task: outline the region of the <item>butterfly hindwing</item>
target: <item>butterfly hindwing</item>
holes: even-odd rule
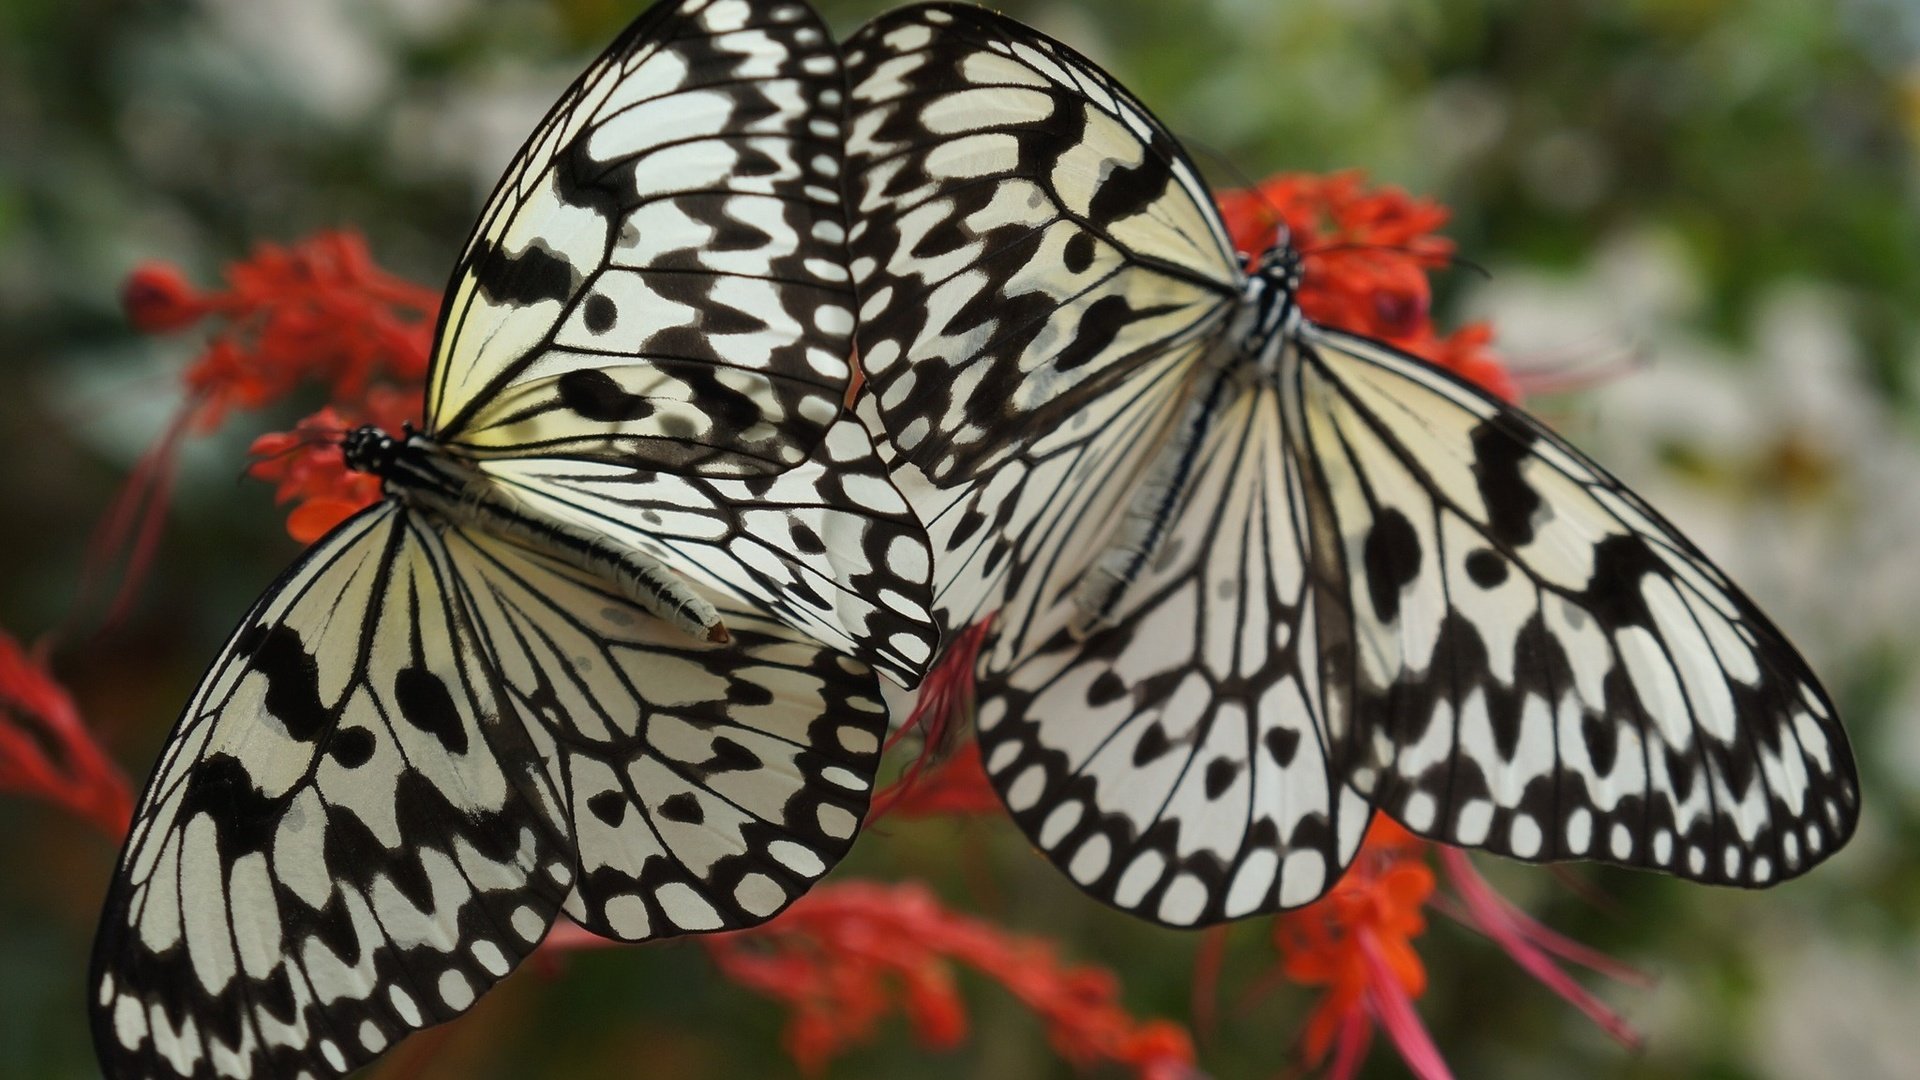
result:
[[[790,0],[668,0],[649,10],[571,87],[508,168],[456,268],[429,377],[427,433],[472,457],[560,456],[711,475],[766,475],[798,464],[839,415],[847,379],[853,316],[840,194],[843,81],[834,41],[808,5]]]
[[[886,724],[876,678],[869,669],[753,611],[713,595],[734,636],[727,646],[698,642],[639,610],[593,578],[484,534],[458,531],[449,536],[464,591],[511,702],[528,718],[568,813],[581,862],[577,891],[566,910],[578,921],[603,935],[633,941],[685,932],[743,928],[767,919],[793,901],[848,850],[866,811]]]
[[[886,430],[906,459],[940,485],[980,476],[1032,436],[1058,426],[1173,343],[1206,338],[1239,292],[1239,264],[1197,173],[1171,137],[1136,101],[1077,53],[1002,16],[961,4],[930,4],[899,9],[870,22],[847,43],[849,203],[853,273],[860,292],[859,354]]]
[[[1016,819],[1041,848],[1078,884],[1124,909],[1168,925],[1192,926],[1305,904],[1332,886],[1357,849],[1371,811],[1339,774],[1338,685],[1330,685],[1318,662],[1323,622],[1339,614],[1340,589],[1312,567],[1297,464],[1288,449],[1277,387],[1222,374],[1225,383],[1169,534],[1102,626],[1079,638],[1069,625],[1079,612],[1073,599],[1036,606],[1043,641],[1008,664],[982,656],[978,732],[986,768]]]
[[[373,1057],[413,1029],[455,1017],[534,948],[561,907],[591,929],[628,941],[753,925],[779,912],[845,855],[865,814],[886,722],[873,671],[723,595],[712,595],[736,633],[727,647],[693,641],[593,578],[510,543],[381,502],[325,538],[259,603],[201,685],[143,799],[95,950],[95,1027],[103,1064],[112,1076],[336,1076]]]
[[[869,435],[861,425],[849,419],[832,427],[805,463],[776,475],[732,478],[662,474],[606,462],[531,458],[485,462],[486,475],[531,509],[579,524],[658,559],[684,578],[759,609],[907,685],[917,682],[933,653],[937,638],[927,606],[931,561],[927,537],[876,456]]]
[[[1527,859],[1587,858],[1658,869],[1713,883],[1759,886],[1803,873],[1847,840],[1858,812],[1858,778],[1831,703],[1796,650],[1733,584],[1655,511],[1568,444],[1502,402],[1409,356],[1363,338],[1311,327],[1302,338],[1303,437],[1334,511],[1316,542],[1338,550],[1348,566],[1354,641],[1355,784],[1416,833]]]
[[[102,919],[90,982],[96,1044],[109,1076],[332,1076],[372,1058],[411,1030],[456,1016],[540,942],[572,882],[574,859],[530,738],[498,690],[451,587],[448,551],[414,514],[386,502],[351,519],[308,553],[247,617],[190,702],[144,795]]]

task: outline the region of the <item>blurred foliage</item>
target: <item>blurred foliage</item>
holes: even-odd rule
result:
[[[1184,137],[1223,186],[1280,169],[1360,169],[1453,206],[1452,233],[1469,259],[1580,280],[1597,253],[1622,236],[1673,238],[1698,302],[1683,329],[1737,356],[1763,351],[1758,312],[1783,284],[1817,283],[1899,437],[1911,436],[1920,289],[1920,10],[1908,0],[1204,0],[1009,0],[1004,7],[1103,62]],[[190,349],[135,338],[116,310],[116,286],[137,260],[163,256],[206,280],[254,244],[347,224],[370,236],[381,263],[425,283],[441,281],[487,186],[554,95],[639,6],[628,0],[12,0],[0,5],[0,364],[1,625],[29,638],[55,624],[72,600],[88,527],[175,403],[172,377]],[[1868,769],[1868,821],[1852,849],[1806,882],[1747,896],[1619,872],[1577,871],[1612,901],[1597,909],[1537,870],[1496,866],[1501,884],[1549,923],[1664,974],[1655,992],[1609,991],[1651,1034],[1644,1056],[1627,1057],[1483,942],[1443,925],[1424,942],[1434,985],[1420,1005],[1459,1076],[1797,1077],[1822,1045],[1856,1048],[1829,1076],[1874,1076],[1876,1046],[1920,1037],[1861,997],[1872,973],[1838,979],[1813,1014],[1786,1009],[1801,973],[1832,977],[1812,956],[1879,958],[1912,985],[1920,871],[1920,749],[1911,725],[1913,641],[1901,638],[1841,658],[1832,678]],[[720,1076],[783,1073],[776,1010],[716,980],[697,949],[671,946],[574,957],[559,978],[521,974],[436,1040],[432,1065],[384,1076]],[[155,579],[132,620],[60,655],[60,672],[134,774],[142,775],[192,681],[249,600],[293,553],[262,485],[235,486],[248,432],[192,448]],[[0,799],[0,1074],[41,1077],[92,1076],[78,983],[112,851],[54,811]],[[1139,925],[1083,900],[999,820],[896,826],[859,848],[846,874],[925,877],[970,908],[1061,940],[1068,955],[1114,966],[1140,1013],[1186,1016],[1195,939]],[[982,992],[974,1040],[960,1053],[930,1058],[899,1029],[836,1075],[1061,1076],[1031,1018]],[[1224,1001],[1219,1031],[1202,1034],[1202,1061],[1223,1078],[1281,1073],[1307,999],[1287,993],[1246,1009]],[[1232,930],[1229,974],[1250,977],[1271,960],[1260,926]],[[823,0],[818,5],[843,33],[887,5],[879,0]],[[1377,1052],[1367,1076],[1397,1075],[1391,1055]],[[1782,1016],[1833,1029],[1795,1033]],[[1454,274],[1447,299],[1475,287]]]

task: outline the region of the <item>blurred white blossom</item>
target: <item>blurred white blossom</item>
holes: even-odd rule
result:
[[[1696,331],[1700,288],[1680,244],[1659,234],[1636,234],[1614,242],[1577,278],[1528,269],[1503,269],[1471,300],[1475,315],[1491,318],[1522,379],[1542,377],[1541,358],[1556,368],[1584,358],[1639,356],[1633,367],[1572,398],[1535,400],[1534,405],[1671,519],[1751,593],[1829,678],[1873,648],[1913,647],[1920,600],[1920,442],[1870,381],[1850,328],[1844,292],[1801,282],[1776,285],[1754,306],[1743,357]]]
[[[1753,1024],[1752,1063],[1758,1075],[1785,1080],[1904,1080],[1913,1076],[1920,1053],[1920,1024],[1916,1024],[1914,985],[1920,978],[1920,951],[1910,945],[1868,949],[1823,937],[1807,938],[1786,934],[1769,937],[1774,947],[1763,951],[1762,1000]]]

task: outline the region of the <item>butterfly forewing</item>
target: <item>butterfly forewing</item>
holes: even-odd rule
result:
[[[964,481],[1001,462],[1031,436],[1064,422],[1172,344],[1209,337],[1239,289],[1238,262],[1195,170],[1169,136],[1130,96],[1072,50],[980,8],[941,4],[905,8],[869,23],[848,42],[851,249],[860,298],[859,354],[888,433],[905,458],[939,484]]]
[[[758,606],[911,686],[925,669],[936,637],[925,605],[930,558],[922,535],[855,424],[839,421],[850,371],[852,304],[840,194],[844,86],[836,47],[806,5],[778,0],[683,0],[650,10],[573,87],[524,148],[497,190],[452,281],[440,346],[429,376],[427,433],[533,506],[631,545],[684,576]]]
[[[355,517],[312,550],[250,614],[189,705],[141,802],[97,940],[91,984],[96,1040],[103,1068],[112,1076],[336,1076],[380,1053],[409,1031],[457,1015],[539,943],[572,882],[574,857],[528,733],[499,691],[451,588],[449,556],[437,536],[406,511],[385,503]]]
[[[429,378],[427,431],[443,444],[475,457],[562,456],[713,475],[770,474],[799,463],[838,416],[847,379],[853,317],[840,196],[843,82],[834,41],[805,3],[739,0],[680,0],[650,9],[573,86],[510,165],[456,269]]]
[[[1354,633],[1355,784],[1417,833],[1528,859],[1588,858],[1654,868],[1717,884],[1763,885],[1802,873],[1845,842],[1858,812],[1858,786],[1846,740],[1822,688],[1783,636],[1732,583],[1659,515],[1568,444],[1495,399],[1406,355],[1364,339],[1316,328],[1303,340],[1304,437],[1334,510],[1318,542],[1339,551],[1349,566]]]

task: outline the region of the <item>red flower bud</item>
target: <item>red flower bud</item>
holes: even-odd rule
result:
[[[167,333],[188,327],[202,318],[212,309],[205,299],[196,292],[177,268],[167,263],[149,262],[136,267],[123,282],[120,297],[123,308],[134,328],[146,333]]]

